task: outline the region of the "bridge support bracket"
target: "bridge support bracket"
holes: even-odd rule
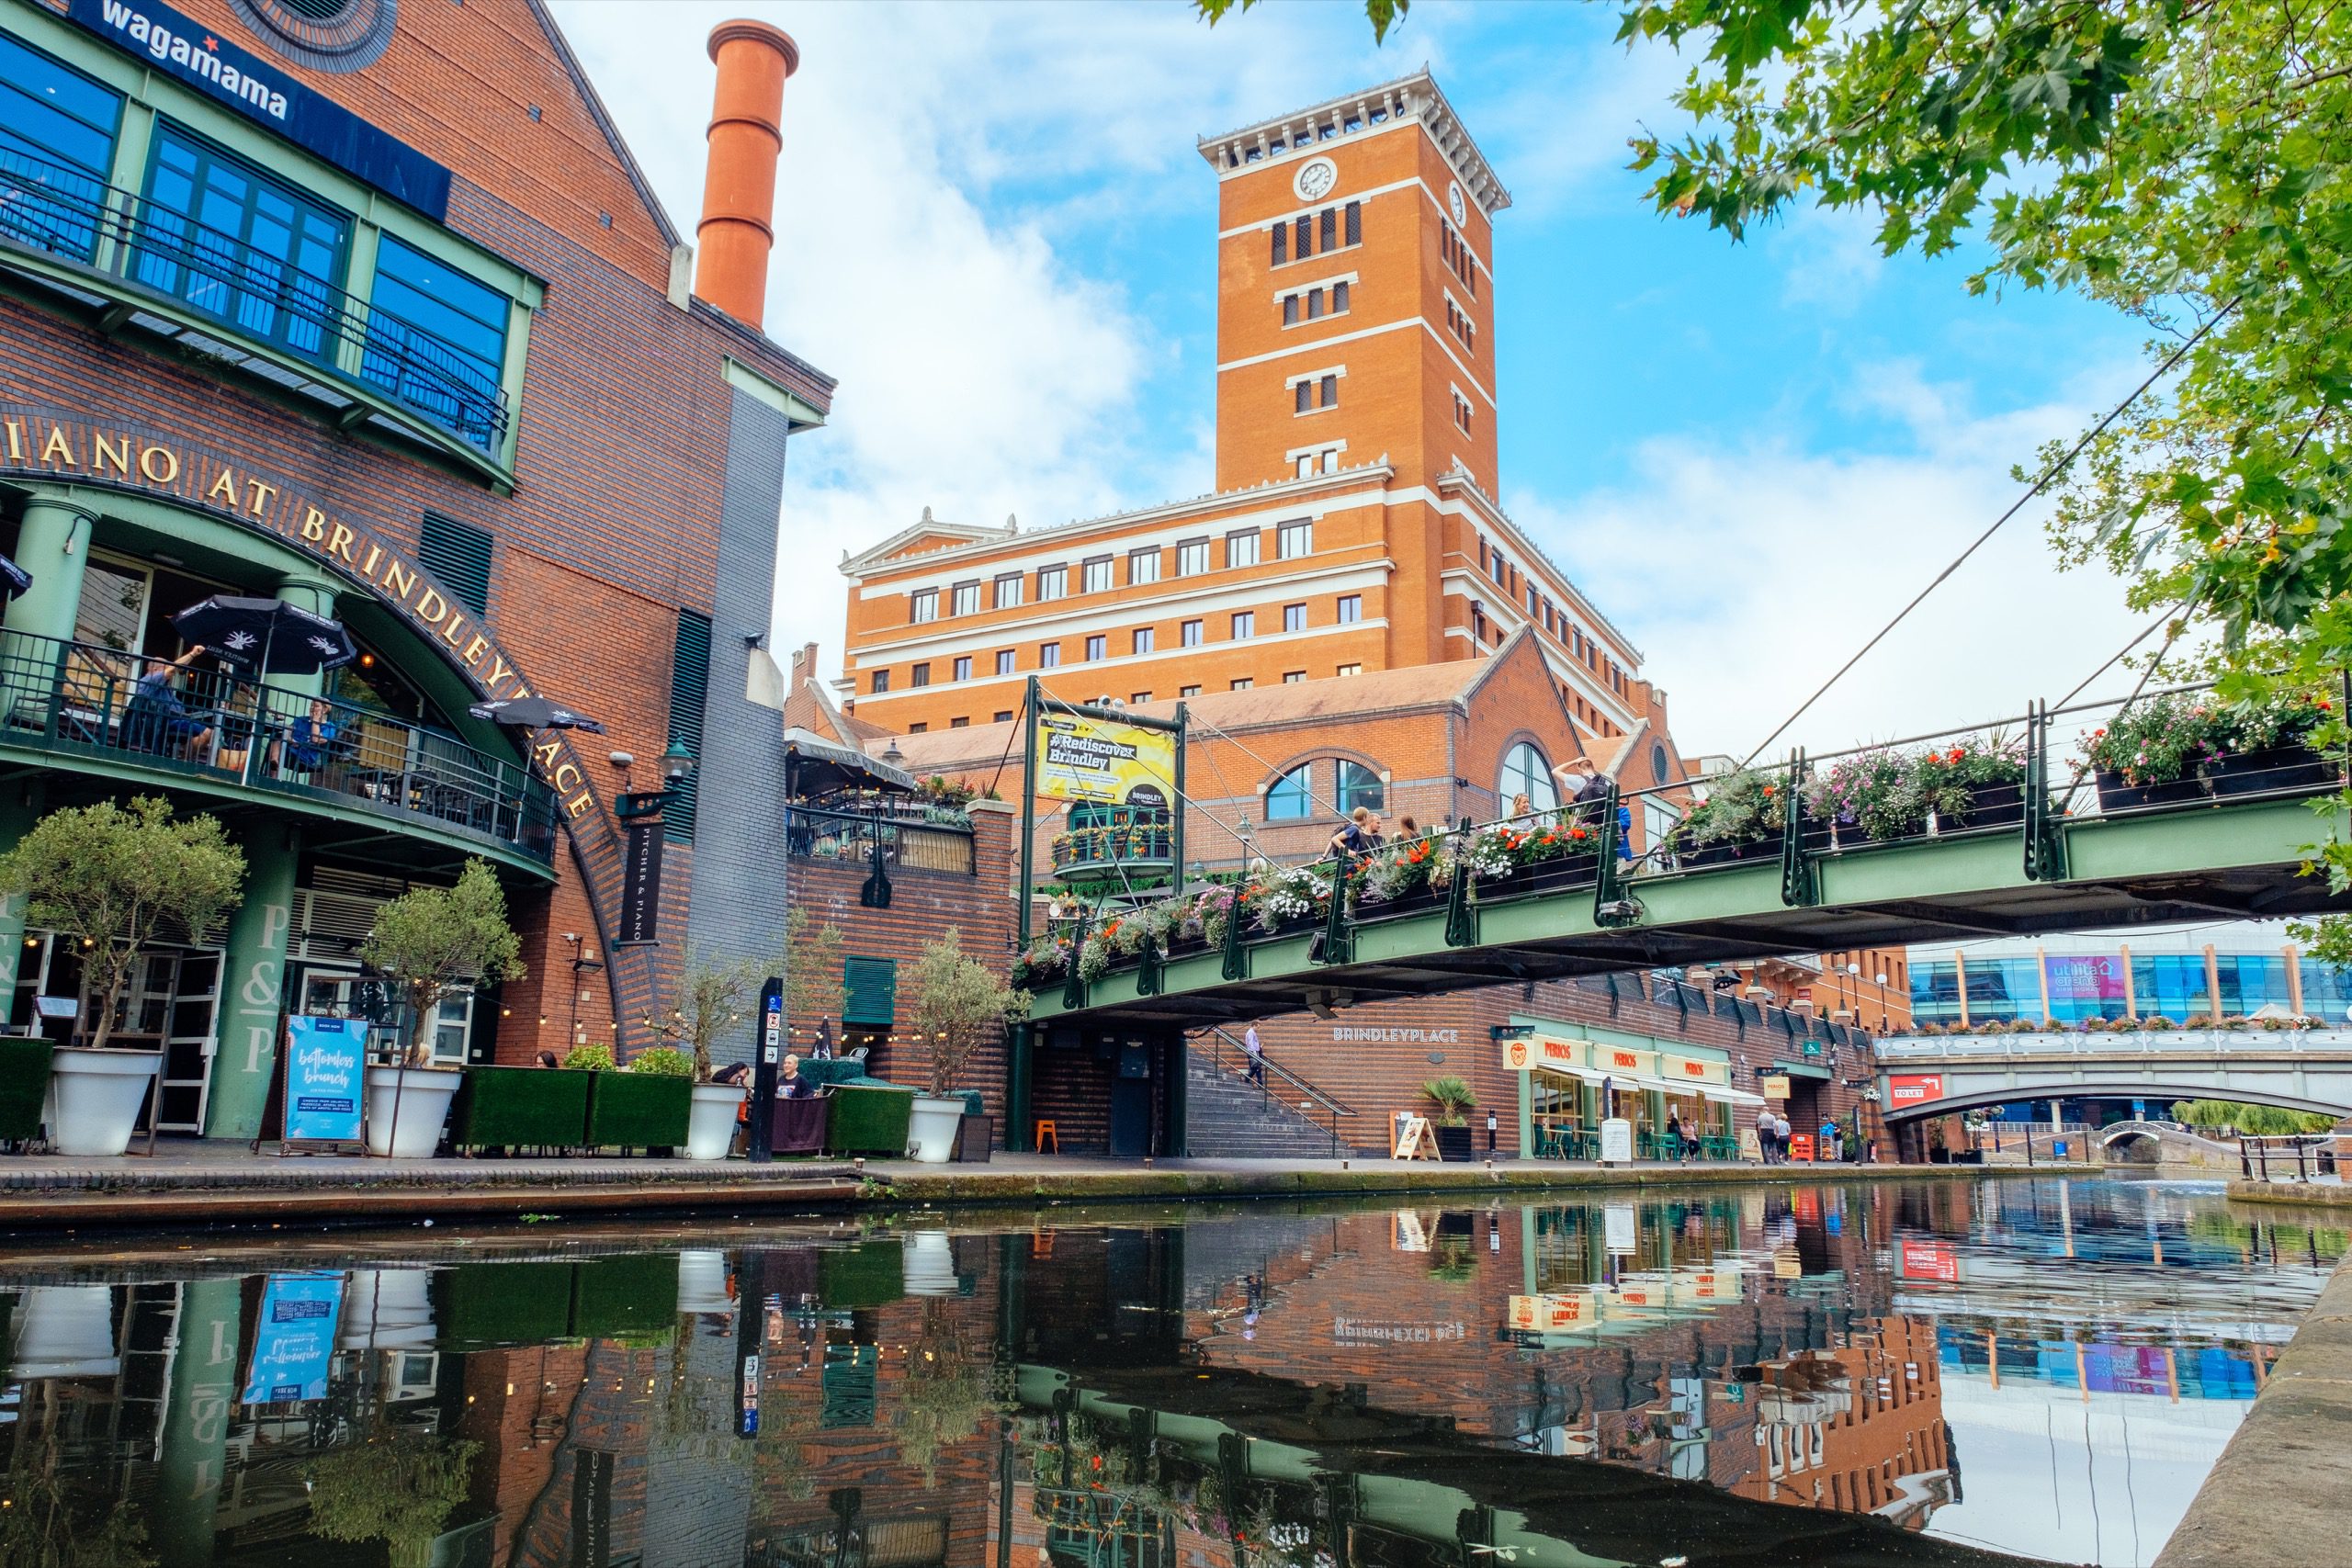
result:
[[[1243,929],[1244,912],[1238,887],[1231,892],[1231,900],[1227,907],[1222,954],[1221,977],[1227,981],[1242,981],[1250,978],[1250,951],[1245,941]]]
[[[1352,928],[1347,912],[1349,863],[1343,860],[1334,863],[1329,898],[1326,927],[1310,955],[1311,962],[1326,965],[1349,963],[1352,958]]]
[[[1804,796],[1806,765],[1803,750],[1792,750],[1782,785],[1784,802],[1781,854],[1781,898],[1785,907],[1814,907],[1820,902],[1818,869],[1804,843]]]
[[[1600,929],[1621,929],[1638,924],[1645,916],[1640,901],[1629,896],[1623,868],[1626,862],[1618,854],[1624,834],[1620,826],[1621,797],[1618,784],[1611,780],[1605,798],[1599,839],[1599,857],[1594,897],[1594,924]]]
[[[1478,940],[1478,909],[1469,897],[1471,874],[1465,863],[1456,860],[1448,890],[1447,917],[1444,936],[1447,946],[1458,948],[1475,946]]]
[[[2028,880],[2049,883],[2068,879],[2067,849],[2061,813],[2054,811],[2051,801],[2050,716],[2047,702],[2037,701],[2030,706],[2027,721],[2027,740],[2023,793],[2024,874]]]
[[[1137,997],[1152,997],[1161,994],[1163,982],[1163,956],[1157,935],[1148,934],[1138,954],[1136,987]]]

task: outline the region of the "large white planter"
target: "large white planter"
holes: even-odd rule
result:
[[[910,1158],[924,1163],[945,1163],[950,1160],[967,1102],[961,1094],[944,1097],[917,1095],[913,1100],[909,1129]]]
[[[7,1375],[15,1379],[113,1376],[119,1371],[111,1305],[111,1288],[106,1285],[28,1286],[19,1298]]]
[[[46,1119],[51,1144],[58,1154],[83,1156],[115,1156],[125,1153],[141,1109],[162,1063],[162,1052],[62,1047],[54,1051]]]
[[[679,1253],[678,1312],[683,1314],[707,1315],[726,1315],[733,1313],[736,1303],[729,1292],[727,1258],[723,1250],[690,1249]]]
[[[727,1158],[739,1121],[739,1115],[748,1092],[743,1087],[700,1082],[692,1087],[686,1156],[692,1160],[713,1161]]]
[[[370,1156],[415,1158],[431,1156],[436,1151],[451,1102],[463,1077],[460,1071],[378,1066],[367,1071],[366,1141]]]
[[[959,1291],[950,1235],[943,1229],[910,1232],[905,1238],[902,1258],[902,1283],[908,1295],[955,1296]]]

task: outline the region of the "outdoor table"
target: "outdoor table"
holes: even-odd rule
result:
[[[775,1154],[815,1155],[822,1151],[828,1111],[823,1098],[814,1095],[798,1098],[777,1098],[773,1104],[771,1148]]]

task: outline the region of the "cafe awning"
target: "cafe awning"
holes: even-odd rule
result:
[[[825,739],[802,728],[791,727],[784,731],[787,794],[796,797],[849,788],[872,788],[911,794],[920,786],[912,774],[855,750]]]
[[[1827,1068],[1815,1064],[1788,1062],[1776,1060],[1769,1067],[1770,1073],[1826,1082],[1833,1077]]]
[[[1765,1104],[1765,1096],[1725,1087],[1708,1085],[1699,1087],[1698,1091],[1703,1098],[1716,1102],[1735,1105]]]

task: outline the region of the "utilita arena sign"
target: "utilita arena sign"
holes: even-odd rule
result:
[[[69,0],[68,18],[152,68],[273,130],[437,221],[446,220],[451,177],[448,170],[176,11],[147,0]]]

